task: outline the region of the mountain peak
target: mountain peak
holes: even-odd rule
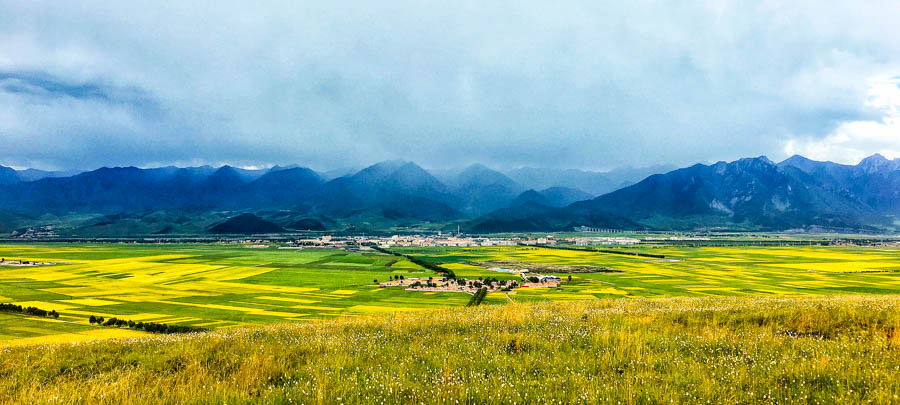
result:
[[[863,159],[861,162],[886,162],[890,160],[879,153],[875,153]]]
[[[389,160],[374,164],[361,170],[352,176],[358,179],[365,179],[365,181],[383,181],[401,168],[411,162],[400,160]]]
[[[815,162],[810,159],[798,154],[795,154],[790,157],[786,159],[779,163],[779,165],[787,165],[804,164],[810,162]]]
[[[797,154],[796,154],[778,163],[777,166],[780,168],[792,167],[800,170],[807,173],[811,173],[823,165],[823,162],[816,161]]]
[[[745,158],[738,159],[736,162],[745,162],[760,163],[769,165],[773,165],[776,164],[767,157],[768,156],[763,155],[762,156]]]
[[[460,187],[475,186],[500,185],[512,189],[519,189],[517,183],[506,175],[498,171],[492,169],[482,164],[472,164],[462,171],[457,177],[455,183]]]
[[[529,203],[535,203],[546,206],[550,206],[551,204],[546,197],[534,189],[530,189],[523,192],[516,197],[510,205],[511,207],[515,207]]]
[[[876,153],[862,160],[857,166],[867,173],[872,173],[882,171],[891,171],[900,170],[900,159],[890,160],[878,153]]]

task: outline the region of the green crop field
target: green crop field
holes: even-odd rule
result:
[[[386,281],[389,276],[426,277],[438,275],[404,259],[380,254],[365,254],[335,250],[295,250],[261,249],[230,245],[12,245],[0,246],[0,255],[9,262],[21,260],[57,264],[34,266],[0,266],[0,301],[57,311],[62,315],[56,320],[0,313],[0,342],[11,344],[88,340],[98,337],[125,337],[140,334],[135,331],[91,326],[87,320],[93,315],[138,321],[193,326],[214,329],[241,325],[299,321],[391,311],[411,311],[444,306],[464,305],[469,299],[465,294],[441,293],[424,294],[397,289],[380,289],[374,280]]]
[[[129,320],[214,329],[393,312],[464,306],[470,299],[465,293],[408,291],[401,287],[380,288],[374,280],[386,281],[390,276],[419,277],[441,277],[401,257],[369,252],[326,250],[259,248],[230,244],[0,244],[0,256],[13,263],[20,261],[38,262],[44,265],[0,265],[0,302],[59,311],[59,319],[0,313],[0,345],[81,341],[115,337],[133,337],[147,334],[133,329],[95,326],[87,322],[91,315]],[[671,296],[800,296],[853,294],[900,294],[900,249],[865,247],[669,247],[618,249],[622,251],[649,253],[660,257],[645,257],[599,252],[527,247],[434,248],[399,248],[394,250],[448,268],[461,278],[518,279],[518,275],[490,270],[501,265],[528,269],[532,273],[557,275],[565,280],[558,288],[524,288],[488,294],[485,304]],[[570,273],[564,266],[578,266],[579,270]]]
[[[664,257],[646,257],[596,252],[527,247],[511,247],[424,249],[402,249],[398,251],[444,265],[464,277],[518,277],[490,270],[492,263],[500,263],[542,274],[552,274],[573,280],[556,289],[520,289],[509,295],[513,301],[520,301],[669,296],[741,296],[867,294],[900,294],[900,249],[884,247],[838,247],[804,246],[798,247],[669,247],[616,250],[626,253],[647,253]],[[596,267],[605,271],[567,273],[555,271],[561,265]],[[507,299],[494,292],[492,302],[502,302]]]

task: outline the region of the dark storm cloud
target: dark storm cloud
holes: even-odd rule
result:
[[[883,122],[892,131],[883,106],[868,104],[872,87],[900,72],[900,40],[894,27],[900,5],[805,2],[553,2],[267,2],[262,5],[224,2],[53,2],[0,0],[0,143],[6,164],[52,168],[169,164],[228,163],[242,165],[301,164],[319,168],[358,166],[389,158],[412,159],[426,166],[461,165],[477,161],[493,166],[549,166],[603,168],[625,165],[680,164],[764,154],[780,159],[790,149],[841,155],[845,128],[856,150],[875,152],[893,147],[884,136],[859,147],[852,140],[866,138],[852,122]]]

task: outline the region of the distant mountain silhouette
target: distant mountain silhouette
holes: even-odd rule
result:
[[[0,165],[0,186],[13,184],[21,182],[34,181],[44,178],[63,177],[68,177],[76,174],[79,172],[69,171],[47,171],[35,169],[16,170],[11,168]]]
[[[538,190],[555,187],[563,187],[580,190],[595,195],[601,195],[635,183],[653,174],[664,173],[675,169],[675,167],[666,165],[657,165],[644,168],[621,168],[606,172],[597,172],[572,169],[558,169],[525,167],[508,171],[507,175],[519,184],[526,188]]]
[[[459,198],[461,210],[468,213],[478,215],[508,206],[524,188],[505,175],[480,164],[475,164],[468,167],[458,174],[451,180],[454,193]]]
[[[517,196],[509,206],[514,207],[520,206],[526,203],[531,202],[550,207],[562,207],[578,201],[583,201],[593,198],[594,196],[580,190],[564,187],[553,187],[538,191],[531,189],[524,192]]]
[[[411,161],[385,161],[331,180],[310,169],[298,166],[276,167],[266,170],[245,170],[229,166],[143,169],[132,167],[104,168],[60,178],[58,172],[32,173],[38,180],[23,180],[21,172],[0,165],[0,233],[16,227],[49,224],[82,235],[112,235],[144,232],[164,234],[211,229],[244,212],[287,229],[385,229],[393,226],[408,227],[424,223],[464,223],[468,230],[481,232],[562,230],[577,226],[619,227],[628,229],[829,230],[889,231],[896,228],[900,209],[900,161],[874,155],[855,165],[818,162],[797,155],[776,164],[763,157],[689,167],[647,177],[636,184],[595,197],[586,190],[612,186],[612,181],[595,172],[519,168],[508,175],[479,164],[457,171],[440,172],[441,180]],[[539,188],[527,187],[552,181],[561,183]]]
[[[597,196],[617,189],[617,183],[601,173],[572,169],[561,169],[541,168],[523,167],[506,172],[508,176],[522,186],[529,189],[540,190],[552,187],[565,187],[582,190]]]
[[[593,226],[597,215],[627,218],[639,227],[657,229],[733,229],[784,230],[788,229],[883,230],[894,228],[893,222],[900,211],[900,160],[891,161],[876,155],[855,166],[841,165],[829,162],[818,162],[796,156],[777,164],[764,157],[742,159],[729,163],[721,162],[711,165],[698,165],[651,176],[636,184],[587,201],[577,202],[557,211],[552,211],[523,218],[519,214],[510,218],[531,223],[558,223],[570,222]],[[510,219],[498,212],[476,221],[483,228],[491,228],[490,221],[502,223]]]
[[[581,190],[567,187],[551,187],[538,192],[547,199],[548,206],[561,207],[580,201],[588,200],[594,198],[594,195],[589,194]]]

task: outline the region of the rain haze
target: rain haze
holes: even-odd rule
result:
[[[606,169],[624,166],[679,165],[765,155],[776,161],[795,154],[852,164],[873,153],[900,158],[900,36],[895,35],[899,2],[593,2],[266,2],[262,4],[222,2],[58,2],[2,0],[0,6],[0,165],[49,169],[90,169],[102,166],[230,164],[247,167],[295,164],[321,169],[357,167],[388,159],[407,159],[432,168],[456,167],[478,162],[497,168],[522,166]]]

